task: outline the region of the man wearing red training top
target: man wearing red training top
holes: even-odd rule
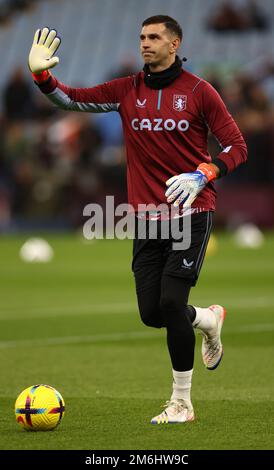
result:
[[[143,21],[140,37],[140,47],[145,69],[134,76],[118,79],[90,88],[71,88],[58,81],[48,70],[60,61],[54,55],[60,44],[56,31],[45,28],[36,31],[29,57],[29,67],[40,90],[56,105],[67,110],[89,112],[119,112],[123,126],[127,156],[127,177],[129,202],[134,208],[137,220],[146,219],[146,237],[141,239],[137,234],[134,241],[132,267],[135,279],[138,304],[142,321],[148,326],[159,328],[165,327],[167,332],[167,343],[172,365],[173,382],[171,399],[167,401],[164,411],[150,420],[152,424],[182,423],[194,420],[194,412],[191,400],[191,385],[194,357],[195,336],[193,328],[199,328],[203,335],[202,356],[206,369],[213,370],[219,365],[223,354],[221,331],[225,315],[225,308],[216,304],[204,309],[188,305],[190,289],[196,284],[203,261],[212,225],[212,214],[215,209],[215,197],[214,180],[232,171],[247,158],[246,144],[236,124],[216,90],[206,81],[183,69],[177,52],[182,40],[182,30],[177,21],[168,16],[158,15]],[[168,204],[167,218],[175,217],[172,208],[177,207],[176,217],[181,227],[186,216],[191,218],[191,238],[189,247],[184,250],[174,250],[172,231],[168,238],[163,239],[159,230],[162,214],[149,211],[140,212],[140,208],[152,205]],[[221,152],[213,161],[207,149],[208,128],[212,132],[221,145]],[[149,236],[151,224],[156,228],[157,238],[152,240]]]

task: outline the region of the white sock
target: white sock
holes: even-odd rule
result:
[[[173,399],[182,399],[184,400],[192,406],[191,403],[191,385],[193,369],[188,371],[176,371],[172,369],[173,375],[173,392],[171,397],[171,401]]]
[[[198,328],[202,330],[208,330],[214,328],[216,324],[216,318],[213,312],[208,308],[206,308],[194,307],[196,312],[196,317],[194,321],[193,322],[193,326],[194,328]]]

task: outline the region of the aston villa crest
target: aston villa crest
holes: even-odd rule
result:
[[[173,109],[177,111],[182,111],[186,109],[187,97],[186,95],[173,95]]]

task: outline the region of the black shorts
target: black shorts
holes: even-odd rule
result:
[[[170,275],[186,279],[193,286],[196,284],[203,262],[212,226],[213,213],[210,211],[191,215],[189,221],[191,225],[191,231],[185,234],[188,237],[191,233],[191,238],[188,243],[189,247],[185,249],[174,249],[174,242],[179,242],[171,234],[168,239],[162,239],[160,226],[161,222],[148,220],[142,223],[146,223],[143,235],[144,239],[138,238],[137,231],[137,222],[136,224],[135,237],[133,245],[133,254],[132,269],[134,273],[137,292],[144,290],[159,282],[163,275]],[[148,235],[151,228],[157,235],[157,239],[150,239]],[[182,231],[183,223],[183,218],[179,218],[179,227]]]

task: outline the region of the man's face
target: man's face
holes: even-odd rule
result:
[[[164,64],[169,61],[171,56],[175,53],[179,45],[179,39],[168,30],[166,28],[164,24],[160,23],[161,24],[153,24],[144,26],[141,31],[140,38],[140,50],[145,64],[155,66],[159,65]]]

